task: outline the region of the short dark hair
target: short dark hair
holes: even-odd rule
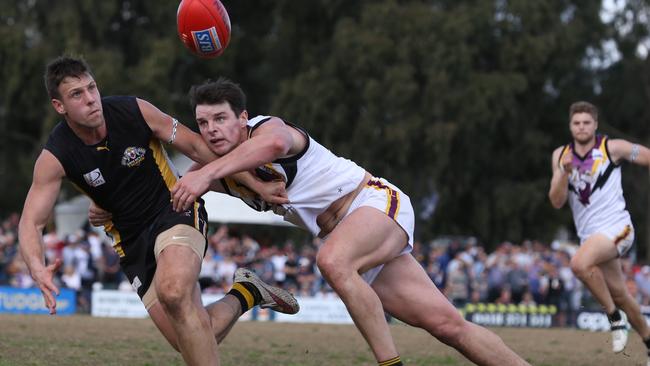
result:
[[[246,96],[239,85],[224,77],[220,77],[216,81],[208,80],[199,85],[192,86],[189,93],[191,107],[194,114],[196,110],[196,105],[209,104],[219,104],[227,102],[237,117],[246,109]]]
[[[569,119],[570,121],[574,114],[579,113],[586,113],[590,114],[595,121],[598,121],[598,108],[594,105],[588,102],[584,101],[579,101],[572,104],[569,109]]]
[[[67,77],[79,77],[85,74],[90,74],[92,77],[92,72],[89,66],[82,57],[65,56],[61,56],[51,61],[47,64],[44,79],[46,88],[49,95],[52,99],[61,99],[61,96],[58,90],[60,83]]]

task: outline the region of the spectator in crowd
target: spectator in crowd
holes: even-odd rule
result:
[[[65,265],[63,270],[63,274],[61,276],[61,280],[64,287],[70,289],[74,291],[79,295],[81,288],[81,277],[77,270],[75,266],[71,265]]]
[[[534,300],[532,293],[530,291],[526,291],[528,292],[525,292],[519,305],[531,306],[535,306],[537,305],[535,301]]]
[[[294,249],[293,244],[289,244],[285,246],[285,251],[287,258],[284,265],[285,281],[285,288],[298,288],[298,283],[297,279],[299,263],[298,262],[298,257]]]
[[[285,264],[287,260],[287,255],[278,248],[274,246],[271,250],[270,255],[270,262],[272,263],[274,274],[273,278],[277,286],[283,286],[286,278],[285,269]]]
[[[101,252],[101,256],[98,260],[98,268],[101,274],[100,280],[104,288],[109,289],[114,289],[118,288],[120,283],[125,279],[119,265],[119,256],[107,241],[102,241]]]
[[[454,306],[458,308],[463,308],[470,298],[470,278],[467,262],[461,258],[460,252],[459,251],[455,258],[449,262],[448,268],[449,272],[444,289],[444,293],[451,301]]]
[[[316,261],[316,254],[310,246],[304,245],[301,251],[301,254],[298,260],[298,270],[296,278],[299,285],[299,293],[303,296],[311,296],[314,292],[315,273]]]
[[[7,269],[7,273],[9,277],[9,285],[13,287],[20,288],[29,288],[34,286],[35,284],[30,274],[26,264],[23,259],[21,255],[15,255],[11,261]]]
[[[462,308],[467,302],[476,303],[496,302],[506,304],[552,304],[558,308],[557,323],[575,327],[575,317],[580,308],[599,312],[600,308],[588,291],[583,297],[583,288],[570,269],[570,253],[575,250],[575,246],[565,245],[548,245],[535,240],[525,240],[519,245],[504,243],[488,256],[483,247],[476,244],[453,244],[454,249],[422,243],[416,246],[414,253],[425,270],[457,307]],[[305,273],[305,265],[320,244],[320,239],[299,243],[289,241],[262,248],[245,230],[235,230],[226,225],[219,225],[209,237],[209,246],[201,272],[202,290],[206,293],[222,294],[229,289],[233,270],[238,264],[234,258],[243,262],[250,261],[252,267],[259,276],[307,296],[329,298],[337,296],[325,282],[315,266],[313,272]],[[52,226],[44,236],[48,261],[65,257],[72,265],[61,269],[55,280],[70,288],[81,291],[81,270],[89,265],[95,268],[96,274],[93,280],[86,283],[92,286],[93,282],[101,283],[103,288],[134,291],[118,267],[119,258],[110,244],[100,238],[102,252],[97,259],[93,253],[93,245],[87,245],[88,251],[83,250],[83,241],[92,242],[94,233],[78,231],[70,235],[61,235]],[[0,284],[22,287],[29,287],[33,285],[20,256],[16,256],[17,240],[14,227],[8,217],[0,220]],[[629,290],[634,290],[640,305],[650,305],[650,266],[633,266],[630,260],[624,259],[622,263]],[[493,300],[488,299],[488,264],[505,263],[501,274],[504,278],[497,296]],[[564,288],[558,300],[553,292],[552,267]],[[289,282],[285,281],[285,264],[288,258],[290,252],[293,259],[289,266],[297,270]],[[525,288],[520,301],[516,301],[513,277]],[[457,254],[451,261],[445,258],[452,252]],[[441,267],[444,260],[447,264],[447,274]],[[89,303],[80,307],[82,311],[87,311]],[[520,278],[521,272],[525,273],[525,282]],[[461,267],[465,271],[458,277]],[[60,237],[70,239],[70,243]],[[299,248],[299,256],[294,248]],[[76,266],[86,262],[86,266]]]
[[[518,303],[522,300],[523,296],[528,290],[528,275],[523,266],[528,262],[520,261],[515,261],[514,257],[507,261],[507,265],[509,270],[506,276],[507,281],[506,281],[510,291],[513,303]]]
[[[427,256],[427,262],[425,266],[425,269],[428,275],[434,283],[439,289],[444,290],[445,286],[445,271],[443,267],[443,256],[445,255],[444,248],[433,247],[435,248],[430,249],[429,253]]]
[[[509,243],[502,243],[497,249],[497,250],[488,256],[486,265],[488,273],[488,301],[493,302],[500,297],[503,287],[506,283],[508,270],[507,262],[511,244]]]
[[[640,268],[641,269],[634,274],[634,279],[636,283],[639,294],[641,298],[641,304],[646,306],[650,305],[650,266],[645,265]]]

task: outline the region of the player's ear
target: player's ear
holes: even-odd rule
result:
[[[51,103],[53,107],[57,113],[63,115],[66,113],[65,108],[63,104],[60,100],[56,99],[51,99]]]
[[[242,125],[246,125],[248,120],[248,115],[247,110],[244,110],[240,113],[239,120]]]

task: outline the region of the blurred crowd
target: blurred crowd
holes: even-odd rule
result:
[[[573,325],[578,310],[600,310],[599,306],[570,270],[570,259],[577,247],[569,243],[555,242],[548,244],[533,240],[515,244],[508,242],[500,243],[493,252],[487,254],[482,245],[473,238],[444,238],[425,244],[416,241],[412,253],[438,287],[456,307],[461,308],[470,303],[553,305],[558,309],[557,326]],[[289,241],[269,246],[262,246],[248,234],[222,224],[208,238],[208,250],[204,258],[199,281],[202,291],[206,293],[223,294],[230,289],[235,268],[243,266],[253,269],[267,282],[281,286],[300,296],[336,296],[321,276],[315,263],[318,247],[323,243],[317,238],[307,243],[293,243]],[[100,288],[133,291],[119,267],[119,258],[113,249],[109,238],[88,228],[63,236],[51,231],[44,233],[45,256],[49,264],[60,258],[62,265],[56,279],[59,286],[78,292],[78,307],[81,312],[89,312],[92,289]],[[26,266],[18,252],[18,231],[19,214],[15,213],[0,221],[0,285],[27,288],[34,286]],[[629,257],[622,260],[628,287],[641,305],[650,305],[650,266],[635,264]]]

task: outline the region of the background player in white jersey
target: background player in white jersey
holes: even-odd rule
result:
[[[612,326],[613,352],[622,352],[627,342],[627,318],[650,349],[650,330],[637,304],[627,289],[619,258],[628,251],[634,240],[634,230],[629,214],[626,209],[622,190],[620,163],[625,160],[650,168],[650,149],[621,139],[609,139],[605,136],[596,134],[598,123],[598,112],[595,106],[587,102],[577,102],[571,105],[569,112],[570,121],[569,125],[573,140],[570,144],[556,148],[552,155],[552,176],[549,198],[555,208],[561,208],[568,199],[581,245],[571,262],[572,270],[588,288],[607,313]]]
[[[385,319],[384,310],[404,322],[424,329],[443,342],[455,348],[472,361],[481,365],[528,365],[494,334],[486,329],[466,321],[435,286],[423,269],[411,255],[414,215],[408,196],[384,179],[375,178],[352,161],[338,157],[312,139],[305,131],[276,117],[261,116],[248,120],[244,94],[235,83],[222,79],[192,88],[192,102],[201,134],[214,153],[222,157],[202,168],[186,174],[172,190],[175,209],[180,210],[212,187],[239,196],[256,209],[273,209],[288,220],[326,239],[317,256],[317,264],[322,274],[345,304],[358,328],[370,346],[379,365],[402,365]],[[289,204],[271,207],[223,178],[233,173],[253,169],[261,179],[285,179]]]

